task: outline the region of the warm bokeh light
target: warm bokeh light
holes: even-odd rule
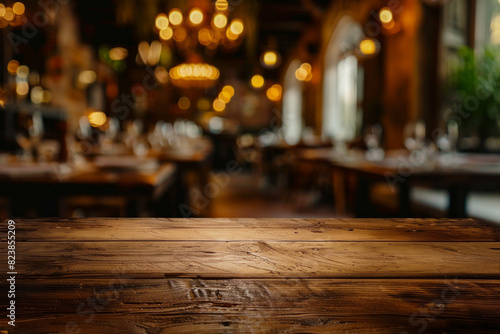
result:
[[[390,23],[393,19],[393,14],[391,10],[389,8],[385,7],[379,11],[379,17],[382,23],[386,24]]]
[[[304,63],[296,70],[295,74],[296,78],[300,81],[310,81],[312,78],[312,66],[308,63]]]
[[[206,98],[200,98],[202,99],[198,100],[197,105],[198,110],[203,111],[208,111],[211,107],[212,106],[210,100],[209,100]]]
[[[27,79],[30,71],[28,67],[23,65],[18,67],[16,72],[18,77],[22,79]]]
[[[49,103],[52,99],[52,95],[51,91],[47,90],[44,90],[43,95],[43,103]]]
[[[191,104],[191,102],[189,98],[185,97],[181,97],[178,102],[178,105],[181,110],[188,110],[190,108]]]
[[[377,47],[375,41],[371,39],[365,39],[360,42],[360,50],[363,54],[368,55],[372,55],[376,53],[377,49]]]
[[[16,74],[18,69],[20,65],[18,61],[16,60],[12,60],[8,62],[7,69],[10,74]]]
[[[220,99],[226,103],[227,105],[230,102],[232,97],[230,93],[223,91],[219,94],[219,99]]]
[[[158,66],[155,70],[154,72],[157,80],[160,84],[167,84],[169,79],[169,74],[167,70],[167,69],[162,66]]]
[[[231,23],[230,28],[229,28],[232,34],[236,35],[240,35],[242,34],[244,30],[244,26],[242,21],[239,19],[234,19]]]
[[[206,64],[182,64],[175,67],[170,70],[170,77],[174,85],[181,88],[198,87],[206,88],[214,86],[220,75],[220,71],[216,67]]]
[[[44,89],[38,85],[31,90],[31,101],[35,104],[41,104],[43,101],[44,93]]]
[[[223,14],[218,14],[214,16],[213,22],[214,26],[220,29],[222,29],[226,27],[228,21],[226,16]]]
[[[269,100],[276,102],[280,101],[282,96],[282,89],[281,85],[275,84],[270,88],[268,89],[266,94]]]
[[[300,68],[296,70],[295,74],[296,78],[300,81],[305,81],[308,75],[307,71],[305,69],[301,68]]]
[[[202,22],[204,18],[204,14],[203,13],[200,9],[196,8],[190,12],[189,17],[190,22],[195,25],[198,25]]]
[[[234,96],[235,92],[235,91],[234,87],[230,86],[231,85],[227,85],[223,87],[222,92],[226,92],[226,93],[230,94],[231,98]]]
[[[171,24],[175,26],[180,25],[183,21],[183,17],[182,12],[178,9],[174,9],[170,11],[169,16],[169,20]]]
[[[215,4],[217,10],[224,11],[228,9],[228,4],[227,0],[217,0]]]
[[[278,60],[278,55],[273,51],[268,51],[267,53],[266,51],[263,57],[263,60],[266,66],[275,66]]]
[[[215,99],[213,103],[213,109],[218,112],[220,112],[224,111],[226,107],[226,103],[222,100],[218,98],[219,99]]]
[[[302,67],[308,74],[311,73],[312,69],[312,66],[308,63],[304,63],[301,65],[301,69]]]
[[[17,84],[16,89],[17,94],[23,96],[28,94],[29,90],[29,84],[26,82],[21,82]]]
[[[229,40],[234,41],[238,39],[239,37],[239,35],[233,34],[231,30],[231,29],[228,28],[226,31],[226,36]]]
[[[107,118],[106,114],[100,111],[93,111],[95,112],[91,112],[88,116],[89,123],[90,123],[92,127],[98,127],[103,126],[106,122]]]
[[[128,50],[122,47],[115,47],[110,50],[109,55],[112,60],[117,61],[125,59],[128,55]]]
[[[6,6],[5,11],[3,18],[8,21],[12,21],[14,19],[15,15],[12,8]]]
[[[12,8],[12,9],[15,14],[21,16],[19,15],[23,15],[25,11],[25,6],[24,4],[20,2],[15,2]]]
[[[0,18],[2,18],[5,14],[6,10],[5,5],[4,5],[0,3]]]
[[[155,20],[155,25],[158,30],[161,30],[167,28],[169,24],[169,22],[168,18],[166,14],[160,13],[162,14],[158,14]]]
[[[173,33],[174,33],[172,28],[170,27],[168,27],[160,31],[159,35],[161,39],[165,41],[169,40],[173,37]]]
[[[96,80],[96,73],[93,71],[88,70],[86,71],[81,71],[78,77],[79,82],[84,85],[88,85],[94,83]]]
[[[174,30],[173,37],[176,42],[182,42],[186,39],[187,35],[187,31],[185,28],[181,27]]]
[[[211,43],[213,39],[213,34],[211,30],[207,28],[204,28],[199,31],[198,36],[199,40],[202,45],[207,45]]]
[[[262,88],[264,86],[265,82],[264,78],[260,75],[256,75],[252,77],[251,81],[251,85],[255,88]]]

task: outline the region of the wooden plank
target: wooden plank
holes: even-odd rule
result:
[[[424,332],[497,333],[500,328],[500,281],[470,280],[283,280],[218,280],[162,279],[155,280],[125,279],[118,277],[110,289],[110,281],[92,280],[81,282],[77,279],[56,280],[35,280],[21,279],[18,283],[17,308],[18,320],[15,328],[9,328],[9,333],[46,333],[63,332],[66,325],[70,322],[83,333],[224,333],[245,332],[268,333],[324,333],[337,332],[360,333],[411,333]],[[6,328],[4,319],[0,328]]]
[[[25,276],[67,276],[76,275],[83,277],[109,276],[114,272],[122,271],[140,277],[192,277],[245,278],[280,277],[375,278],[388,277],[401,278],[422,277],[431,278],[452,277],[473,278],[500,277],[500,248],[498,243],[484,242],[438,242],[434,243],[424,242],[327,242],[186,242],[121,242],[18,242],[16,269]],[[1,245],[5,253],[5,242]]]
[[[431,242],[458,241],[476,242],[481,241],[500,241],[500,228],[470,220],[432,219],[428,220],[416,219],[365,219],[361,220],[343,219],[196,219],[183,220],[179,219],[96,219],[89,218],[80,220],[68,219],[55,220],[51,219],[27,220],[16,220],[17,240],[27,242],[54,241],[198,241],[277,241],[328,242],[351,241],[389,241],[393,242],[412,241],[427,241]],[[5,240],[7,224],[3,223],[0,232],[1,240]]]

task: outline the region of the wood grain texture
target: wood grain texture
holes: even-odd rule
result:
[[[67,322],[74,322],[83,333],[193,333],[197,332],[214,333],[254,332],[259,333],[322,333],[337,332],[360,333],[399,333],[405,331],[415,333],[425,327],[431,333],[444,332],[495,333],[500,327],[500,309],[497,303],[500,290],[500,281],[467,280],[348,280],[208,280],[174,279],[148,280],[126,279],[114,281],[115,290],[110,290],[108,282],[100,280],[88,280],[82,283],[77,279],[68,279],[63,281],[23,280],[19,282],[18,311],[22,316],[14,333],[51,333],[55,331],[63,332]],[[50,317],[45,317],[46,310],[50,310]],[[28,330],[36,327],[37,332]]]
[[[45,220],[16,220],[16,293],[17,319],[15,328],[8,326],[6,317],[0,318],[0,329],[13,333],[124,333],[135,334],[176,333],[494,333],[500,332],[500,254],[499,229],[473,220],[366,219],[362,220],[274,219],[105,219]],[[0,255],[6,256],[6,222],[1,225]],[[0,291],[7,291],[6,280],[1,280]],[[6,298],[1,298],[0,309],[6,309]],[[0,270],[8,272],[3,260]]]
[[[446,277],[453,276],[475,278],[500,276],[500,249],[498,243],[484,242],[479,243],[457,242],[434,243],[422,242],[391,243],[385,242],[306,242],[156,242],[123,242],[43,242],[17,243],[17,268],[25,276],[62,276],[71,274],[83,277],[102,276],[106,277],[121,270],[139,277],[216,277],[220,278],[233,277],[326,277],[331,278],[354,277]]]
[[[352,219],[190,219],[121,219],[88,218],[84,219],[61,219],[56,221],[49,219],[27,220],[16,220],[17,240],[26,242],[55,241],[212,241],[293,241],[311,242],[316,241],[329,242],[354,241],[358,242],[367,241],[373,242],[378,241],[405,242],[409,241],[424,242],[466,241],[471,242],[500,241],[500,228],[491,226],[472,220],[431,219],[361,219],[353,221]],[[5,240],[5,224],[1,224],[0,239]]]

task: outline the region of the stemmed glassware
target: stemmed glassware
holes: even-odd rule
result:
[[[32,160],[33,156],[33,152],[37,145],[43,137],[44,133],[44,128],[43,117],[41,112],[35,112],[31,115],[26,115],[22,116],[22,130],[16,134],[16,140],[19,145],[23,151],[22,159],[26,160]]]
[[[381,124],[374,124],[367,127],[364,132],[364,140],[368,150],[366,153],[367,160],[374,161],[379,161],[384,159],[385,154],[381,146],[382,137],[383,131]]]

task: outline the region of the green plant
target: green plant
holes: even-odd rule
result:
[[[481,53],[476,53],[472,48],[464,47],[458,51],[458,62],[454,65],[454,70],[450,77],[450,92],[451,102],[462,106],[460,113],[456,119],[459,119],[461,133],[467,135],[477,135],[481,140],[481,144],[489,136],[497,135],[499,130],[500,112],[500,66],[498,49],[490,47],[484,49]]]

